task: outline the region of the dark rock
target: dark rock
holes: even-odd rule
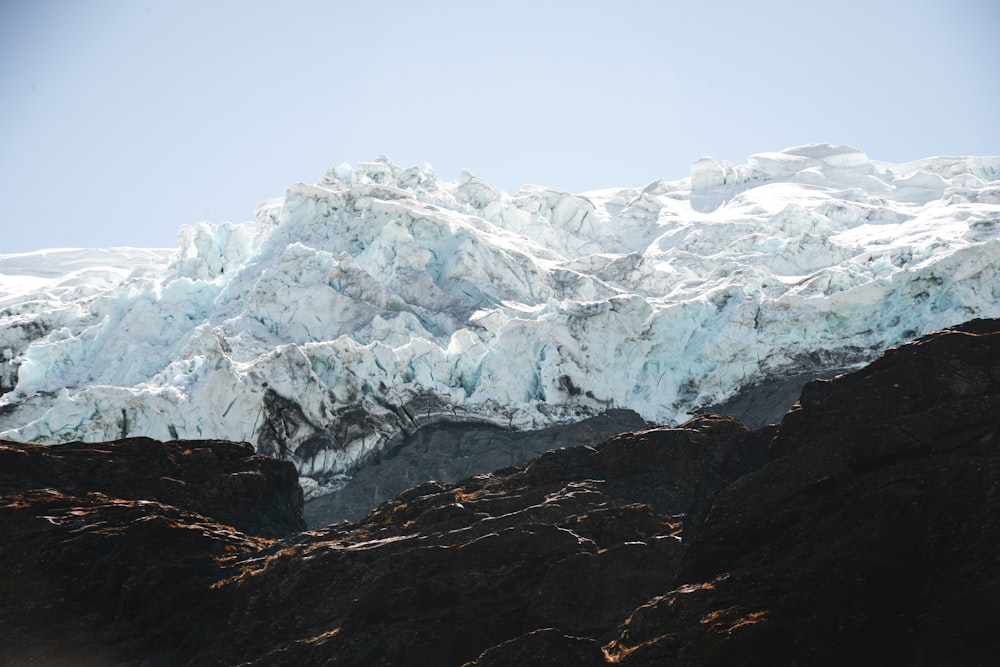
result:
[[[0,489],[19,490],[53,488],[63,493],[85,495],[90,492],[99,492],[111,497],[132,500],[153,500],[199,513],[248,533],[268,537],[277,537],[304,530],[301,488],[293,465],[255,454],[250,444],[224,441],[180,441],[162,442],[146,438],[130,438],[108,443],[74,443],[51,445],[27,445],[0,441]]]
[[[702,412],[728,415],[738,420],[748,428],[755,430],[781,421],[786,413],[797,402],[803,388],[810,381],[816,379],[828,379],[849,371],[847,367],[838,368],[820,364],[810,367],[825,369],[773,377],[740,389],[735,395],[723,402],[705,407]]]
[[[259,553],[270,541],[245,534],[232,527],[263,536],[287,535],[303,529],[302,499],[293,465],[254,454],[250,444],[219,441],[162,443],[142,437],[108,443],[41,446],[0,441],[0,561],[4,572],[0,581],[0,665],[116,665],[126,656],[142,656],[145,665],[170,665],[198,649],[206,594],[228,564],[240,554]]]
[[[111,665],[661,665],[987,665],[999,654],[995,630],[1000,618],[1000,519],[1000,322],[975,322],[906,344],[860,372],[806,385],[799,405],[777,426],[749,432],[733,419],[706,414],[676,429],[656,428],[617,436],[602,443],[549,451],[525,466],[476,475],[456,483],[425,482],[378,506],[368,517],[274,540],[248,536],[192,511],[193,496],[136,500],[87,491],[89,475],[114,476],[104,445],[45,478],[25,462],[43,456],[30,447],[7,446],[0,480],[0,569],[0,664]]]
[[[201,638],[200,623],[206,610],[200,606],[209,587],[218,579],[219,571],[239,554],[256,553],[267,544],[263,539],[246,536],[202,516],[152,501],[123,500],[96,493],[76,496],[45,488],[11,493],[6,487],[0,501],[0,561],[4,570],[0,582],[0,665],[96,665],[119,664],[123,655],[143,656],[152,665],[168,665],[195,651]]]
[[[346,488],[309,500],[305,507],[305,517],[310,528],[320,528],[336,521],[361,519],[379,504],[412,486],[431,480],[454,483],[477,473],[525,464],[544,451],[558,447],[598,444],[619,433],[651,427],[634,412],[627,410],[608,410],[600,415],[577,422],[531,431],[512,431],[494,425],[440,421],[422,426],[401,436],[380,453],[377,460],[354,471]]]
[[[8,622],[0,622],[0,639],[16,632],[25,646],[19,655],[53,658],[42,650],[48,630],[77,618],[81,629],[74,641],[103,664],[129,664],[162,655],[161,664],[326,664],[334,655],[338,664],[458,665],[470,661],[492,646],[543,628],[584,628],[607,639],[636,605],[670,585],[681,554],[676,525],[653,512],[648,506],[627,503],[610,492],[607,484],[565,473],[536,484],[525,469],[511,469],[500,475],[477,475],[458,485],[424,484],[383,505],[361,523],[343,523],[269,544],[220,528],[203,518],[204,539],[177,549],[163,549],[162,540],[137,531],[139,526],[177,528],[179,519],[158,518],[173,509],[152,502],[128,504],[133,513],[149,509],[150,517],[131,515],[117,523],[89,506],[96,496],[73,500],[84,524],[92,517],[99,527],[92,542],[73,542],[79,525],[45,520],[52,510],[36,503],[10,502],[41,532],[35,543],[61,551],[65,542],[81,545],[70,561],[82,564],[60,580],[69,582],[93,576],[95,558],[113,569],[87,584],[103,591],[100,596],[85,595],[76,607],[61,604],[72,592],[72,584],[45,587],[52,570],[23,560],[27,581],[40,582],[29,591],[16,589],[4,600],[11,611]],[[581,557],[593,557],[598,578],[576,583],[577,596],[554,602],[544,599],[573,577]],[[14,611],[30,599],[52,600],[45,614],[18,625]],[[16,548],[0,564],[20,558]],[[23,529],[12,531],[21,546]],[[581,447],[593,459],[599,450]]]
[[[592,639],[567,635],[558,629],[548,628],[531,632],[493,647],[484,652],[474,661],[468,663],[463,667],[551,667],[555,665],[563,665],[577,667],[596,667],[606,665],[600,644]]]
[[[1000,322],[979,322],[933,334],[894,350],[861,371],[806,385],[799,406],[787,415],[772,438],[769,463],[727,485],[716,495],[698,527],[685,536],[689,544],[678,576],[684,585],[635,611],[611,651],[624,664],[766,665],[771,664],[970,665],[991,664],[1000,648],[994,628],[1000,620],[1000,564],[995,549],[1000,533],[1000,357]]]
[[[547,570],[528,614],[531,624],[537,626],[551,624],[563,630],[579,634],[600,637],[613,628],[634,609],[672,586],[683,549],[680,538],[657,536],[644,542],[624,542],[596,553],[578,553],[555,564]]]
[[[599,570],[627,567],[620,575],[622,590],[595,580],[593,593],[583,595],[592,609],[607,604],[605,632],[615,627],[648,592],[660,590],[679,558],[679,546],[649,544],[672,533],[673,526],[660,519],[657,532],[644,508],[622,509],[622,522],[634,515],[637,526],[620,528],[629,535],[655,534],[644,543],[631,543],[625,556],[602,550],[595,541],[572,530],[587,513],[621,505],[600,484],[589,482],[557,482],[536,486],[519,484],[524,476],[489,476],[477,476],[462,485],[439,489],[433,485],[382,506],[362,523],[337,525],[300,537],[284,564],[263,562],[251,577],[221,583],[216,589],[233,615],[219,620],[231,638],[226,644],[241,647],[240,659],[257,664],[323,664],[323,655],[338,655],[344,664],[458,665],[474,659],[489,647],[539,629],[580,624],[560,605],[545,605],[544,596],[580,558],[596,557]],[[281,627],[260,633],[257,619],[276,608],[284,611]],[[323,654],[316,650],[317,637],[323,637]],[[280,662],[272,647],[283,646]]]

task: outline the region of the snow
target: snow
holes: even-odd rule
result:
[[[310,489],[329,488],[400,433],[438,419],[487,422],[524,430],[582,418],[613,407],[632,408],[651,421],[675,422],[764,378],[859,364],[914,336],[978,316],[1000,316],[1000,157],[945,157],[900,164],[876,162],[854,147],[815,145],[756,155],[740,166],[700,157],[686,179],[577,194],[531,185],[512,195],[465,171],[456,182],[442,181],[429,167],[404,169],[383,157],[371,163],[333,167],[318,184],[294,184],[281,197],[260,204],[251,223],[184,226],[176,250],[52,250],[0,258],[0,438],[37,442],[94,441],[126,436],[242,439],[295,462]]]

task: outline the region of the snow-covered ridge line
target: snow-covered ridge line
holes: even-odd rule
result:
[[[866,361],[893,344],[977,316],[1000,316],[1000,157],[932,158],[902,165],[875,162],[854,148],[817,145],[752,156],[746,165],[719,165],[707,157],[694,162],[691,178],[578,194],[532,186],[511,195],[466,172],[457,182],[442,182],[431,169],[402,168],[388,160],[334,168],[316,185],[297,184],[257,209],[253,223],[185,226],[169,261],[160,250],[83,251],[49,256],[44,275],[31,256],[0,255],[0,437],[25,441],[103,440],[125,436],[249,439],[263,451],[294,460],[304,475],[322,478],[350,470],[392,438],[434,419],[484,421],[521,429],[574,420],[614,407],[632,408],[651,421],[671,422],[767,377]]]

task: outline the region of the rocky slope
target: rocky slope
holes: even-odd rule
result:
[[[596,445],[619,433],[645,429],[655,425],[629,410],[608,410],[600,415],[575,422],[527,431],[516,431],[487,424],[430,423],[406,435],[391,440],[383,450],[366,465],[349,475],[336,476],[321,494],[313,494],[305,503],[306,522],[312,528],[319,528],[336,521],[360,519],[377,506],[408,487],[431,479],[443,482],[457,482],[480,471],[527,464],[532,458],[551,448],[585,444]],[[702,413],[718,413],[734,417],[751,429],[777,423],[796,402],[803,386],[811,379],[835,377],[838,371],[822,371],[768,380],[745,389],[724,402],[704,409]]]
[[[1000,518],[1000,321],[978,320],[902,345],[860,371],[805,385],[799,404],[777,425],[750,431],[731,418],[705,414],[681,426],[626,433],[596,445],[550,450],[527,465],[478,475],[457,484],[427,483],[407,490],[362,520],[272,539],[237,531],[218,517],[193,513],[194,495],[135,494],[147,486],[172,488],[169,482],[118,483],[87,493],[87,484],[47,470],[45,455],[35,448],[6,443],[2,455],[33,460],[30,473],[0,477],[0,565],[3,569],[0,624],[3,664],[68,665],[644,665],[976,665],[992,663],[1000,646],[994,630],[1000,620]],[[96,458],[108,457],[121,444],[90,448]],[[200,444],[164,445],[195,456]],[[260,501],[246,510],[267,514],[270,501]],[[274,478],[287,499],[295,484]]]
[[[134,438],[110,443],[12,446],[10,442],[0,449],[0,489],[58,489],[61,493],[80,496],[91,493],[137,501],[156,501],[215,518],[242,531],[266,537],[281,537],[304,529],[301,491],[296,489],[294,469],[283,463],[255,453],[249,444],[223,441],[175,441],[164,443],[146,438]]]
[[[390,442],[374,460],[343,480],[341,488],[307,499],[304,516],[310,528],[319,528],[336,521],[361,519],[378,505],[410,487],[429,480],[453,484],[479,472],[526,464],[535,457],[552,448],[577,445],[595,445],[622,432],[640,430],[652,426],[632,411],[612,410],[600,415],[577,422],[528,431],[515,431],[488,424],[456,424],[446,422],[426,425],[407,435]]]

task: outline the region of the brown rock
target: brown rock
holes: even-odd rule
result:
[[[463,667],[550,667],[554,665],[571,665],[575,667],[599,667],[607,664],[601,651],[600,644],[592,639],[567,635],[559,630],[548,628],[534,631],[500,644],[485,651],[474,661],[468,663]]]
[[[1000,504],[1000,322],[981,322],[931,335],[894,350],[861,371],[805,386],[799,406],[787,415],[771,441],[769,463],[722,488],[699,521],[692,520],[679,579],[687,584],[635,611],[610,651],[628,666],[674,662],[711,665],[801,664],[820,665],[978,665],[992,662],[1000,645],[993,629],[1000,620],[1000,566],[994,545],[1000,540],[1000,523],[995,510]]]
[[[107,443],[74,443],[51,445],[29,445],[0,441],[0,489],[56,488],[65,493],[101,492],[111,497],[134,500],[154,500],[203,514],[247,533],[269,537],[288,535],[305,529],[302,513],[302,496],[294,466],[255,454],[251,444],[225,441],[180,441],[162,442],[146,438],[129,438]]]
[[[703,416],[677,429],[658,428],[619,436],[599,445],[549,451],[525,467],[474,476],[457,484],[424,483],[381,505],[365,519],[268,541],[222,525],[227,497],[244,505],[224,521],[249,525],[249,515],[284,516],[289,481],[252,464],[254,457],[228,445],[137,451],[125,445],[81,445],[65,450],[4,445],[0,461],[0,664],[109,665],[628,665],[991,665],[1000,648],[994,629],[1000,621],[1000,519],[1000,322],[975,322],[904,346],[857,373],[806,386],[799,405],[778,427],[749,432],[727,417]],[[262,479],[279,489],[274,508]]]

